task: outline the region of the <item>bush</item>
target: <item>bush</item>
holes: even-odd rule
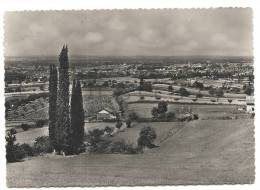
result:
[[[185,88],[181,87],[179,90],[180,95],[183,96],[189,96],[190,94]]]
[[[10,129],[12,130],[9,130],[6,137],[5,136],[6,142],[6,156],[7,162],[15,162],[19,161],[25,157],[25,153],[21,146],[19,144],[15,144],[16,138],[15,133],[16,135],[16,130],[14,129]]]
[[[156,96],[155,99],[160,100],[161,98],[161,96]]]
[[[25,131],[27,131],[30,127],[31,129],[31,126],[27,124],[21,124],[21,128]]]
[[[199,115],[198,114],[194,114],[193,117],[194,120],[198,120],[199,119]]]
[[[127,118],[125,122],[126,122],[126,126],[127,128],[131,128],[131,124],[132,122],[130,118]]]
[[[144,96],[140,96],[140,100],[144,100],[145,99]]]
[[[141,130],[139,134],[138,142],[138,146],[142,148],[144,147],[148,147],[148,148],[152,147],[153,143],[153,142],[156,138],[157,136],[155,131],[152,127],[148,126],[144,126]]]
[[[192,99],[193,102],[196,102],[197,100],[197,98]]]
[[[110,134],[114,131],[113,130],[111,127],[107,126],[106,126],[104,130],[104,133],[105,131],[108,135],[112,135]]]
[[[41,137],[37,137],[35,140],[33,147],[34,151],[36,154],[47,153],[51,153],[53,151],[53,147],[51,146],[50,141],[48,136],[39,136]]]
[[[18,144],[13,145],[11,146],[7,144],[6,147],[6,156],[7,162],[14,162],[21,161],[26,155],[26,153],[22,147]]]
[[[116,123],[115,127],[119,129],[122,127],[123,123],[120,121],[116,122]]]
[[[215,99],[211,99],[211,102],[216,102],[216,100]]]
[[[130,114],[129,112],[128,118],[132,120],[133,121],[138,120],[139,117],[138,116],[136,112],[131,112]]]
[[[136,154],[140,152],[140,148],[135,147],[131,144],[127,144],[124,140],[119,140],[121,141],[118,141],[111,143],[110,148],[110,152],[113,153],[117,153],[132,154]]]
[[[33,147],[32,147],[28,144],[25,143],[20,145],[21,147],[24,151],[27,157],[28,156],[34,156],[35,154],[34,155],[34,151]]]

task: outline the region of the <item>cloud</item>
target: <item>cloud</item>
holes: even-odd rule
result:
[[[126,24],[120,20],[118,16],[114,16],[116,17],[112,17],[111,20],[108,21],[108,26],[113,30],[117,30],[122,31],[126,29]]]
[[[120,10],[106,11],[102,10],[98,11],[54,11],[46,12],[42,11],[28,12],[8,12],[5,16],[5,55],[12,56],[43,55],[56,55],[63,43],[68,43],[72,54],[83,55],[180,55],[252,55],[252,13],[251,9],[240,8],[232,9],[196,9],[162,10]]]
[[[103,38],[102,34],[101,34],[97,32],[88,32],[86,35],[84,40],[86,40],[86,42],[93,43],[97,43],[102,41],[103,39]]]

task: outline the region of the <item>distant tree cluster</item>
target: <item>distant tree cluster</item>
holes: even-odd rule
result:
[[[151,113],[153,117],[154,120],[163,121],[170,121],[174,119],[175,119],[175,113],[173,112],[168,112],[168,103],[164,101],[160,101],[157,106],[158,107],[153,107],[151,111]]]

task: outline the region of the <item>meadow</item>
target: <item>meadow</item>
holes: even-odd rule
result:
[[[7,185],[10,187],[26,187],[31,186],[35,187],[46,186],[91,186],[146,185],[152,185],[209,184],[254,183],[254,119],[236,120],[200,120],[180,123],[174,122],[161,123],[160,122],[148,123],[155,128],[157,135],[157,140],[154,142],[161,147],[147,150],[142,154],[133,155],[113,154],[92,154],[86,153],[70,157],[61,157],[63,156],[52,157],[48,155],[30,158],[22,162],[12,163],[7,163]],[[146,123],[135,123],[132,128],[119,133],[116,138],[121,138],[134,143],[138,137],[139,130]]]

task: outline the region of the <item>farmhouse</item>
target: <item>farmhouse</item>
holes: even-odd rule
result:
[[[116,118],[113,112],[113,111],[108,108],[104,108],[106,109],[103,109],[97,113],[97,120],[112,120]]]

